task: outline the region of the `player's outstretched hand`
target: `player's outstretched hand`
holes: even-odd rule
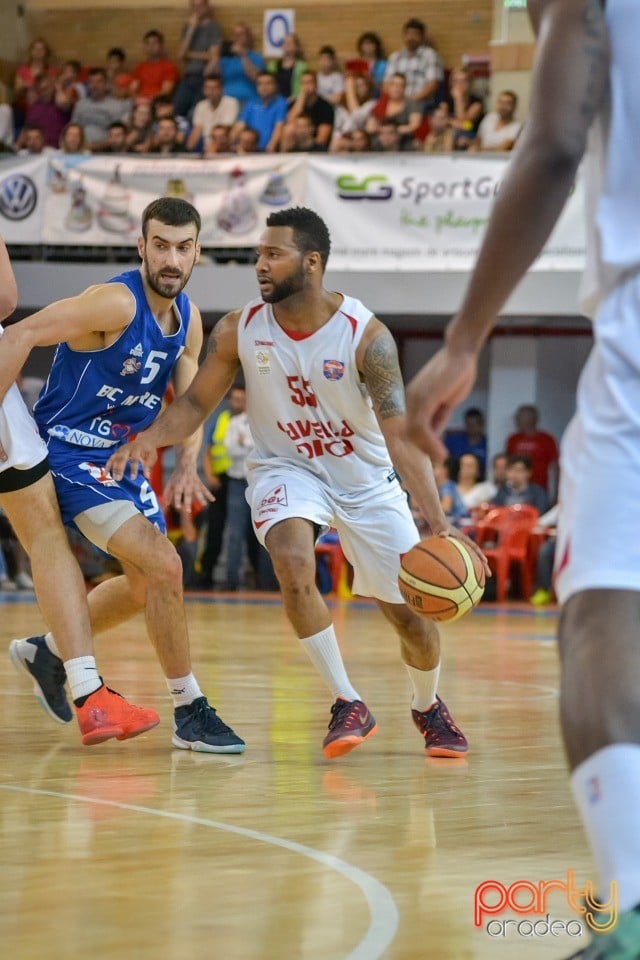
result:
[[[468,396],[476,379],[477,357],[476,352],[458,352],[445,345],[434,356],[410,382],[406,390],[408,434],[412,442],[437,462],[446,460],[448,452],[439,436],[449,420],[456,406]]]
[[[148,478],[152,467],[156,461],[158,454],[156,446],[145,438],[145,433],[141,432],[135,440],[122,446],[115,451],[107,462],[106,467],[116,481],[121,480],[125,474],[128,463],[130,476],[135,480],[142,465],[144,475]]]
[[[465,545],[467,549],[478,557],[482,563],[486,577],[491,577],[492,573],[487,558],[481,550],[476,542],[471,539],[458,528],[450,524],[447,529],[438,534],[440,536],[455,538]]]
[[[177,511],[184,509],[190,513],[194,501],[204,505],[208,502],[213,502],[215,498],[208,488],[202,481],[197,472],[197,466],[190,462],[186,464],[179,464],[170,477],[163,493],[163,499],[166,504],[172,504]]]

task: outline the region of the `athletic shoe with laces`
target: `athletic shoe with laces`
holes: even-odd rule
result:
[[[332,759],[348,753],[377,731],[377,725],[375,719],[364,702],[360,700],[348,701],[339,697],[331,707],[331,717],[328,727],[328,732],[323,741],[323,752],[326,758]]]
[[[175,747],[199,752],[222,753],[242,753],[245,749],[245,743],[217,714],[215,709],[209,705],[205,696],[197,698],[189,705],[177,707],[174,714],[174,734],[172,740]]]
[[[125,740],[139,735],[158,725],[161,717],[153,710],[132,705],[118,693],[103,685],[95,691],[83,698],[80,706],[78,701],[74,704],[83,745],[94,745],[109,739]]]
[[[463,756],[468,750],[468,742],[452,718],[445,704],[440,698],[436,696],[436,702],[428,711],[420,712],[412,709],[412,716],[414,723],[425,739],[425,749],[428,756],[435,757],[448,757],[453,758]]]
[[[51,652],[46,645],[44,635],[12,640],[9,648],[9,655],[16,668],[24,668],[34,680],[34,694],[46,713],[54,720],[60,723],[69,723],[74,717],[65,692],[66,673],[62,660]]]
[[[609,934],[594,934],[589,945],[568,957],[567,960],[640,960],[640,904],[634,909],[622,913],[615,927]]]

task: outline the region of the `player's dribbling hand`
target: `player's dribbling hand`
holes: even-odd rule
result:
[[[456,406],[468,396],[476,379],[477,354],[469,352],[461,353],[444,346],[434,356],[410,382],[406,391],[408,435],[412,442],[435,461],[447,460],[448,452],[439,435],[449,420]]]
[[[458,540],[465,545],[467,549],[478,557],[482,563],[486,578],[492,577],[492,572],[486,557],[479,547],[477,543],[471,539],[458,528],[450,524],[445,530],[437,535],[447,537],[451,537]]]
[[[136,479],[141,465],[145,477],[149,477],[151,469],[156,461],[158,454],[156,446],[145,439],[144,433],[141,433],[135,440],[122,446],[112,454],[105,467],[116,481],[122,480],[129,463],[129,473],[132,479]]]

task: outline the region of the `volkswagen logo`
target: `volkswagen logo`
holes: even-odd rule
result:
[[[21,221],[30,216],[36,206],[38,197],[35,183],[31,178],[21,174],[13,174],[0,181],[0,213],[6,218],[13,221]]]

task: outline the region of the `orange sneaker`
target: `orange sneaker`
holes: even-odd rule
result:
[[[80,728],[82,743],[86,745],[93,745],[114,737],[119,740],[123,740],[134,737],[158,725],[160,717],[154,710],[135,706],[131,704],[119,694],[103,684],[100,688],[87,696],[82,706],[75,705],[76,714]]]

